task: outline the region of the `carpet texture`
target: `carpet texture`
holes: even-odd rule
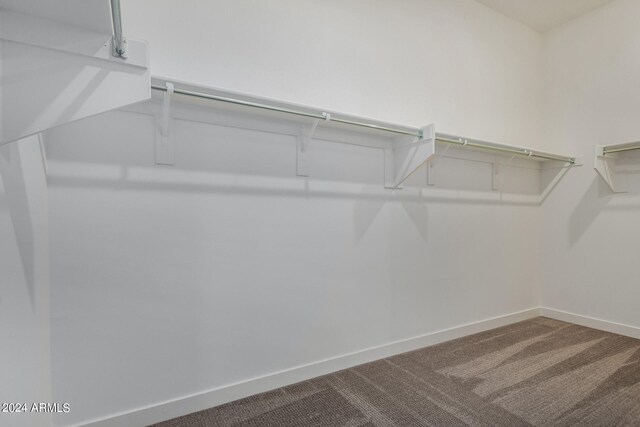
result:
[[[490,426],[571,426],[640,425],[640,344],[638,340],[546,318],[533,319],[362,365],[157,424],[156,427],[215,426],[457,426],[467,425]]]

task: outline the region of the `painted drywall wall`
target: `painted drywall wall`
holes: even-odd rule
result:
[[[438,131],[518,145],[540,145],[538,121],[540,96],[540,34],[474,1],[462,0],[404,0],[401,5],[389,0],[324,1],[302,0],[226,0],[213,2],[157,0],[122,0],[124,27],[127,33],[149,41],[152,46],[152,73],[197,83],[419,127],[434,122]]]
[[[618,0],[546,34],[544,38],[545,72],[545,115],[546,139],[561,149],[586,154],[585,167],[570,174],[544,204],[543,246],[544,250],[542,306],[640,327],[640,315],[637,304],[640,294],[636,267],[640,244],[640,224],[637,220],[640,207],[640,197],[636,161],[630,165],[631,193],[613,195],[593,170],[593,153],[595,144],[613,144],[640,140],[640,54],[640,38],[637,27],[640,16],[640,2],[633,0]]]
[[[138,112],[118,111],[59,128],[45,135],[49,158],[52,275],[53,397],[71,402],[74,411],[56,421],[60,424],[79,423],[177,399],[277,371],[399,340],[537,306],[540,213],[538,207],[494,201],[469,200],[463,193],[440,199],[425,189],[425,172],[416,175],[404,191],[384,191],[382,151],[327,142],[312,144],[312,175],[308,180],[295,176],[295,138],[189,121],[175,121],[176,167],[154,166],[154,117]],[[340,2],[282,1],[171,2],[123,1],[126,32],[151,42],[153,73],[416,126],[435,121],[441,130],[492,140],[524,144],[538,144],[540,35],[472,1],[430,1]],[[466,165],[453,179],[490,192],[491,167]]]
[[[295,137],[176,120],[173,132],[179,162],[173,167],[154,167],[154,117],[130,112],[115,112],[58,129],[48,134],[52,260],[52,331],[53,389],[55,398],[70,402],[74,410],[58,420],[62,425],[118,414],[329,358],[536,306],[539,211],[538,207],[475,201],[460,197],[444,201],[423,192],[425,174],[414,177],[410,187],[394,192],[383,188],[383,150],[314,140],[308,153],[313,174],[309,180],[295,176]],[[469,181],[490,187],[491,166],[466,171]]]
[[[46,180],[37,137],[30,137],[8,146],[0,147],[0,335],[3,344],[0,353],[0,403],[25,403],[27,412],[13,413],[3,411],[0,415],[0,424],[15,426],[49,426],[51,422],[50,414],[31,413],[32,403],[52,403],[50,359],[49,261],[47,195]]]

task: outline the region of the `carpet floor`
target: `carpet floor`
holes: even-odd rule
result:
[[[158,427],[215,426],[458,426],[466,425],[491,426],[577,426],[640,425],[640,340],[617,335],[542,317],[533,319],[358,366],[157,424]]]

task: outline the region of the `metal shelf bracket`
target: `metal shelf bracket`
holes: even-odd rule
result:
[[[420,129],[420,137],[416,138],[409,142],[403,141],[399,141],[392,149],[385,149],[384,161],[385,163],[385,188],[394,189],[401,188],[402,183],[421,166],[429,161],[435,154],[435,143],[436,137],[434,125],[431,124]]]

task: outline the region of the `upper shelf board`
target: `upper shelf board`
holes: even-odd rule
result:
[[[112,51],[111,11],[108,0],[0,0],[0,67],[2,74],[0,81],[0,145],[7,144],[67,123],[147,99],[151,96],[148,46],[145,42],[129,39],[127,58],[113,56]]]
[[[190,103],[212,106],[212,102],[226,105],[226,109],[242,111],[253,109],[255,114],[266,115],[283,119],[283,115],[287,116],[286,120],[304,123],[309,123],[315,120],[324,128],[329,127],[344,129],[354,132],[387,137],[394,139],[397,144],[405,144],[408,138],[428,139],[423,133],[425,128],[418,128],[381,121],[287,102],[260,97],[184,82],[162,77],[152,77],[152,88],[167,92],[167,84],[171,85],[172,93],[179,96],[184,95],[182,99],[188,97]],[[440,143],[457,145],[467,149],[499,152],[505,155],[513,155],[541,162],[550,161],[558,161],[577,166],[581,164],[581,159],[578,157],[546,152],[519,146],[489,142],[447,134],[435,133],[435,142]]]
[[[112,30],[110,6],[108,0],[57,0],[53,1],[31,0],[0,0],[0,9],[2,9],[34,16],[68,25],[72,25],[84,29],[107,34],[111,34]]]

